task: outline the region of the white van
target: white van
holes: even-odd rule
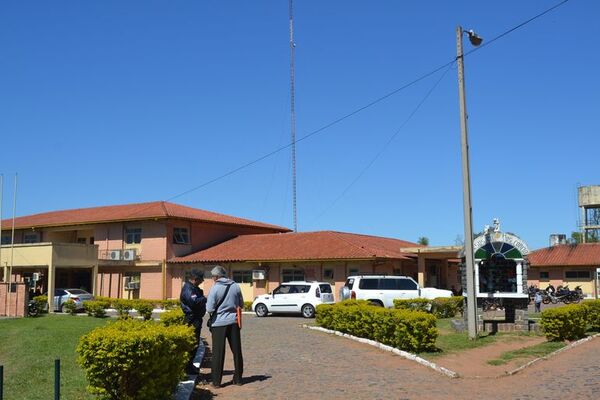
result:
[[[420,298],[433,299],[439,297],[452,297],[452,291],[434,288],[420,288],[417,282],[410,277],[404,276],[368,275],[349,276],[344,286],[341,291],[340,296],[342,300],[350,299],[367,300],[376,305],[382,306],[390,308],[394,306],[393,299],[407,299]]]

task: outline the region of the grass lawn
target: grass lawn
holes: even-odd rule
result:
[[[457,333],[451,326],[451,320],[454,318],[449,318],[445,319],[438,319],[437,324],[439,335],[436,342],[437,352],[427,353],[423,353],[427,358],[444,355],[450,353],[488,345],[493,343],[498,339],[499,335],[480,334],[480,337],[476,340],[469,340],[467,333]]]
[[[79,337],[93,329],[106,324],[110,320],[81,316],[59,315],[48,314],[35,318],[7,319],[0,320],[0,364],[4,366],[4,398],[11,400],[25,399],[30,400],[52,399],[54,391],[54,359],[61,359],[61,400],[95,399],[86,389],[87,383],[83,371],[76,362],[77,355],[75,351]]]
[[[565,346],[567,344],[563,342],[545,342],[536,345],[513,351],[506,352],[501,355],[498,359],[489,360],[487,364],[496,365],[500,365],[505,364],[516,358],[537,358],[542,357]]]

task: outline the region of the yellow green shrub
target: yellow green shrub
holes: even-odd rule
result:
[[[132,308],[136,310],[138,314],[138,315],[142,316],[144,320],[150,320],[152,316],[152,312],[154,308],[154,302],[149,300],[143,300],[139,299],[141,300],[133,300],[132,303]]]
[[[90,301],[86,301],[83,303],[85,312],[90,316],[101,318],[106,315],[106,310],[110,305],[110,303],[106,301],[92,300]]]
[[[183,311],[179,308],[180,309],[175,309],[163,312],[160,316],[160,322],[166,326],[177,325],[185,325],[184,315]]]
[[[84,370],[89,383],[88,391],[105,399],[118,400],[144,400],[169,399],[183,374],[190,352],[194,347],[195,343],[193,330],[186,326],[174,325],[169,327],[150,321],[143,321],[128,319],[117,321],[106,326],[98,328],[81,337],[77,348],[78,362]]]
[[[325,304],[317,306],[316,319],[317,324],[325,328],[334,330],[369,339],[407,351],[416,352],[435,350],[435,344],[438,334],[435,317],[425,312],[400,309],[389,309],[368,305],[364,302],[350,301],[345,301],[337,304]]]
[[[577,340],[584,337],[587,326],[587,310],[585,306],[579,304],[577,305],[570,305],[544,310],[541,315],[541,319],[540,324],[548,341]]]
[[[430,312],[432,309],[432,301],[428,299],[422,298],[415,298],[413,299],[394,299],[393,301],[395,309],[401,309],[417,311]]]
[[[36,306],[40,313],[47,313],[48,311],[48,296],[44,295],[39,295],[41,296],[37,296],[33,297],[33,301],[35,302]]]
[[[590,301],[585,301],[581,304],[586,310],[587,314],[588,324],[591,325],[592,330],[596,331],[600,331],[600,300],[592,300]]]
[[[450,318],[463,313],[464,307],[464,300],[463,296],[454,296],[449,298],[443,297],[436,298],[432,300],[432,305],[431,312],[438,318]]]

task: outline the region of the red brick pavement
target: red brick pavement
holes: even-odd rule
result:
[[[219,389],[213,389],[208,386],[200,386],[193,399],[211,398],[226,399],[361,399],[470,399],[476,398],[495,399],[563,399],[567,397],[581,399],[600,399],[600,337],[549,360],[543,361],[511,377],[480,379],[450,379],[415,363],[372,347],[335,336],[305,329],[300,326],[307,321],[299,317],[274,317],[260,318],[245,315],[243,334],[243,347],[245,366],[245,386],[229,385],[233,370],[231,353],[227,352],[224,379],[225,386]]]

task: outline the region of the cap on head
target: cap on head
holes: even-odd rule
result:
[[[214,277],[225,277],[227,276],[227,272],[223,266],[217,265],[211,271],[211,275]]]

